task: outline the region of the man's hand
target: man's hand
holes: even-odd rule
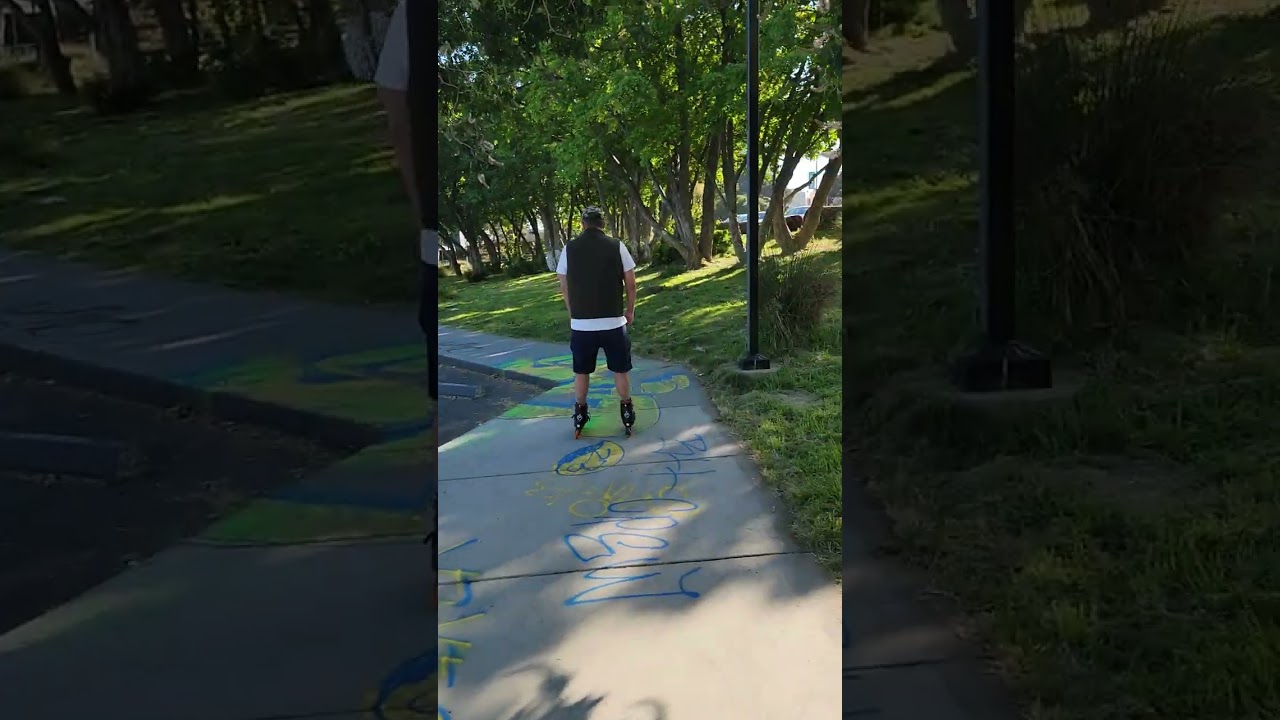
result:
[[[634,324],[634,310],[629,310],[625,312],[625,318],[627,322],[628,328]]]

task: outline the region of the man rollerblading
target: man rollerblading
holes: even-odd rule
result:
[[[613,373],[615,388],[621,402],[623,422],[629,437],[636,415],[631,401],[629,373],[632,367],[628,327],[633,324],[636,299],[635,262],[625,245],[605,233],[604,212],[597,207],[587,207],[582,214],[583,231],[566,244],[558,260],[557,271],[562,296],[570,316],[572,359],[575,395],[574,418],[575,438],[579,438],[589,418],[587,402],[591,374],[595,372],[599,351],[604,350],[607,368]]]

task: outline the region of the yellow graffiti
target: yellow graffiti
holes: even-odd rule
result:
[[[454,581],[447,586],[455,588],[457,593],[456,599],[450,600],[440,599],[439,602],[451,607],[460,607],[469,603],[471,598],[471,582],[482,575],[479,573],[457,569],[440,569],[439,574]]]
[[[689,491],[683,485],[674,489],[664,486],[655,491],[641,488],[633,483],[624,481],[612,481],[604,488],[588,483],[560,483],[535,480],[531,488],[525,491],[525,495],[537,498],[548,506],[564,505],[569,513],[577,518],[590,519],[608,515],[610,506],[616,503],[650,499],[672,499],[689,500]],[[701,512],[695,509],[689,516]]]
[[[690,381],[687,375],[678,374],[669,376],[653,381],[641,381],[640,386],[640,391],[645,394],[656,395],[670,393],[679,390],[690,388]]]
[[[562,457],[554,466],[556,474],[566,476],[574,476],[591,474],[616,465],[621,461],[625,453],[624,449],[618,443],[608,440],[603,440],[593,444],[579,448]]]

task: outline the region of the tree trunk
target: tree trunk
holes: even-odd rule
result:
[[[11,15],[36,41],[38,55],[41,63],[59,93],[63,95],[75,96],[77,89],[68,60],[61,50],[55,18],[49,0],[36,0],[33,4],[37,11],[34,17],[28,16],[25,10],[12,0],[2,0],[0,4],[0,8],[8,9]]]
[[[480,243],[481,242],[490,259],[490,266],[494,272],[501,272],[503,265],[502,257],[498,248],[497,243],[489,229],[481,227],[479,230]]]
[[[103,55],[108,69],[110,90],[114,93],[130,95],[144,93],[147,82],[144,61],[138,45],[137,31],[128,6],[124,0],[96,0],[94,10],[96,24],[95,33],[98,51]]]
[[[187,17],[183,5],[183,0],[152,0],[151,4],[162,33],[166,53],[175,78],[184,83],[193,82],[198,76],[198,52],[192,32],[193,23]]]
[[[853,49],[864,52],[868,50],[869,42],[868,34],[870,5],[870,0],[846,0],[842,27],[845,40]]]
[[[306,36],[307,48],[322,74],[329,75],[343,72],[346,66],[340,33],[331,0],[308,0],[306,4],[308,26]]]
[[[703,260],[709,262],[714,259],[714,234],[716,222],[716,182],[719,147],[721,138],[719,133],[714,133],[708,140],[703,180],[701,233],[699,239],[699,251]]]
[[[977,49],[977,29],[975,19],[968,0],[936,0],[936,5],[941,23],[950,38],[953,49],[958,56],[967,59],[975,57]]]
[[[739,265],[745,265],[747,261],[746,249],[743,243],[740,227],[737,221],[738,209],[737,187],[739,174],[735,168],[734,146],[732,142],[725,142],[722,153],[722,181],[721,188],[723,200],[730,217],[730,235],[734,251],[738,261]],[[733,127],[732,120],[727,120],[726,125],[726,138],[733,138]]]
[[[827,196],[831,193],[842,166],[842,148],[837,150],[835,157],[827,166],[819,182],[814,201],[807,212],[803,224],[797,233],[790,238],[790,249],[784,248],[784,253],[792,253],[805,249],[814,236],[820,224]]]
[[[462,271],[459,262],[459,248],[453,237],[453,233],[442,227],[439,236],[440,241],[445,250],[445,255],[456,277],[462,277]]]
[[[538,228],[538,222],[536,216],[531,212],[526,212],[526,218],[530,225],[532,233],[534,237],[534,249],[535,255],[534,259],[537,260],[545,257],[544,246],[541,234]]]
[[[188,23],[188,34],[195,49],[198,64],[202,37],[199,10],[199,0],[184,0],[185,15]]]

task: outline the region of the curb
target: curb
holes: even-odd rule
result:
[[[85,390],[100,392],[156,406],[188,406],[218,419],[266,427],[291,435],[307,437],[335,450],[358,450],[382,441],[383,435],[377,427],[325,414],[288,407],[220,391],[212,391],[127,371],[114,369],[67,358],[53,353],[0,342],[0,370],[42,379],[53,380]]]
[[[534,375],[492,366],[477,362],[460,358],[441,352],[437,354],[440,362],[456,368],[500,377],[533,385],[546,390],[556,389],[566,383]]]

